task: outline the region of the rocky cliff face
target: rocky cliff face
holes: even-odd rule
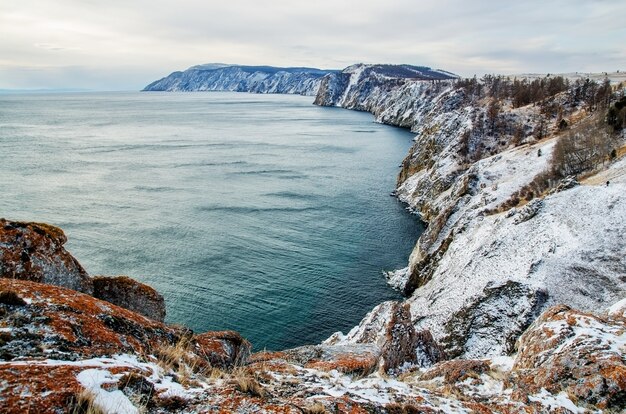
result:
[[[143,91],[223,91],[312,95],[316,94],[322,77],[332,72],[313,68],[281,68],[265,66],[211,65],[202,65],[192,67],[182,72],[175,72],[166,77],[156,81],[145,87]]]
[[[559,114],[549,108],[562,107],[569,123],[574,124],[588,117],[588,107],[575,100],[582,86],[545,96],[540,102],[524,105],[507,98],[494,98],[480,91],[498,84],[469,81],[471,89],[447,80],[436,81],[399,77],[388,79],[367,66],[357,65],[341,74],[326,76],[315,101],[321,105],[334,105],[373,113],[377,121],[408,128],[417,133],[414,144],[402,165],[398,180],[397,197],[429,224],[411,255],[408,267],[388,274],[389,284],[407,293],[415,331],[428,331],[450,357],[481,358],[507,354],[513,351],[516,339],[546,307],[558,303],[566,303],[585,310],[597,310],[622,297],[626,291],[626,263],[623,258],[626,245],[617,235],[626,231],[624,221],[617,217],[626,215],[622,194],[626,186],[622,176],[623,161],[611,165],[605,174],[616,178],[608,189],[598,184],[577,186],[571,182],[558,186],[559,191],[523,204],[538,194],[526,195],[532,181],[547,169],[562,124],[558,125]],[[368,314],[360,329],[369,329],[367,325]]]

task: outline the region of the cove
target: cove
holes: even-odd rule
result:
[[[236,329],[258,349],[282,349],[321,341],[337,330],[347,331],[381,301],[401,298],[385,284],[381,271],[405,267],[411,250],[423,227],[390,193],[394,188],[398,167],[411,144],[411,132],[374,123],[371,114],[313,106],[312,97],[231,93],[103,93],[0,95],[0,148],[4,159],[0,167],[0,215],[10,219],[47,222],[62,227],[70,239],[66,246],[91,274],[127,274],[156,288],[167,299],[167,322],[185,324],[196,331]]]

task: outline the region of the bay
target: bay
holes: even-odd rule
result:
[[[312,106],[312,97],[231,93],[149,93],[127,92],[0,95],[0,215],[9,219],[47,222],[63,228],[69,239],[66,247],[92,275],[127,274],[156,288],[166,298],[168,322],[187,325],[196,331],[231,329],[239,331],[259,349],[282,349],[321,341],[337,330],[347,331],[380,301],[400,299],[400,295],[387,286],[381,272],[405,266],[410,252],[423,227],[390,193],[394,188],[398,167],[411,144],[411,132],[374,123],[371,114]]]

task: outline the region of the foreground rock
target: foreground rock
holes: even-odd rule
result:
[[[66,242],[67,238],[61,229],[47,224],[19,222],[0,219],[0,277],[7,278],[28,280],[65,287],[89,294],[93,293],[93,283],[87,273],[76,259],[71,256],[63,246]]]
[[[164,298],[151,287],[126,276],[116,276],[112,277],[102,276],[90,277],[80,263],[62,246],[67,242],[67,238],[62,230],[48,224],[28,222],[19,222],[0,219],[0,277],[14,279],[27,280],[64,287],[94,296],[163,323],[166,313]]]
[[[461,359],[437,362],[425,371],[414,366],[398,375],[381,371],[382,352],[390,350],[373,342],[307,346],[281,352],[262,352],[250,355],[250,344],[233,331],[212,332],[196,335],[184,328],[168,326],[112,304],[68,289],[27,281],[1,279],[0,284],[0,411],[50,413],[96,410],[106,413],[232,412],[247,413],[393,413],[420,412],[467,413],[577,413],[586,410],[616,413],[626,409],[626,319],[618,315],[594,315],[559,306],[547,310],[518,341],[518,355],[488,359]],[[362,339],[379,337],[377,333],[362,331],[352,337]],[[387,308],[402,313],[402,306],[390,304]]]
[[[563,305],[548,309],[520,338],[511,380],[514,390],[514,395],[520,398],[545,391],[554,394],[564,393],[578,405],[604,409],[612,409],[617,410],[626,408],[626,319],[620,316],[612,318],[580,312]]]
[[[165,400],[183,388],[184,365],[190,367],[190,371],[207,372],[214,367],[228,368],[245,361],[250,349],[249,343],[236,334],[215,332],[195,335],[187,329],[168,326],[112,304],[69,289],[27,281],[0,279],[0,397],[0,412],[64,412],[68,404],[75,404],[83,389],[91,390],[93,397],[108,412],[118,412],[113,409],[107,409],[109,402],[118,400],[127,405],[125,398],[114,392],[123,385],[122,378],[148,377],[155,401]]]
[[[93,296],[138,313],[152,319],[163,322],[166,314],[164,298],[156,290],[149,286],[139,282],[126,276],[97,276],[93,278]]]

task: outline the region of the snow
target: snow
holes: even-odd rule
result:
[[[507,372],[512,370],[515,360],[512,356],[496,356],[489,359],[490,365],[492,370],[497,370]]]
[[[578,316],[576,325],[571,326],[568,321],[562,320],[546,323],[544,324],[545,328],[553,331],[557,334],[564,332],[573,331],[573,333],[568,333],[567,338],[557,348],[548,351],[551,355],[566,352],[568,348],[576,344],[579,346],[586,344],[595,349],[603,349],[602,353],[597,353],[596,359],[610,357],[611,352],[619,356],[626,354],[626,335],[624,335],[623,328],[615,326],[610,326],[599,322],[597,319],[585,316]]]
[[[607,313],[610,315],[626,317],[626,298],[624,298],[611,306],[607,309]]]
[[[362,65],[354,65],[348,68],[347,68],[345,72],[350,73],[350,78],[349,83],[344,92],[342,96],[339,100],[336,105],[341,107],[345,102],[348,96],[348,95],[357,84],[361,77],[361,75],[366,66]]]
[[[384,275],[387,279],[387,283],[395,289],[402,290],[406,284],[408,280],[409,276],[409,266],[405,267],[405,268],[393,271],[383,272]]]
[[[569,398],[565,392],[562,392],[556,395],[551,394],[543,388],[540,393],[533,395],[529,395],[528,398],[530,401],[539,403],[550,410],[555,410],[559,408],[563,408],[568,410],[574,413],[585,413],[585,410],[576,406]]]
[[[429,394],[428,390],[416,389],[404,382],[389,378],[386,378],[376,374],[360,379],[355,379],[348,375],[342,374],[334,370],[330,372],[328,376],[324,376],[321,372],[314,370],[307,370],[310,375],[317,379],[321,391],[325,394],[334,397],[341,397],[346,395],[358,402],[368,402],[385,405],[396,400],[397,396],[414,397],[421,394],[428,399],[425,403],[430,403],[438,409],[445,413],[464,413],[470,411],[461,406],[459,402]]]
[[[453,217],[456,221],[454,239],[441,259],[431,281],[415,291],[409,301],[417,329],[429,328],[438,341],[445,335],[444,326],[449,317],[480,295],[487,286],[495,286],[510,280],[522,283],[532,288],[546,290],[549,296],[548,305],[563,303],[584,310],[596,310],[623,297],[626,292],[626,283],[622,278],[626,263],[626,240],[622,237],[626,230],[626,182],[617,181],[609,186],[580,186],[546,197],[542,206],[534,217],[515,225],[516,213],[485,215],[480,213],[483,209],[497,206],[509,197],[512,192],[521,187],[545,167],[554,142],[548,140],[538,144],[508,151],[481,161],[476,165],[479,191],[463,204]],[[480,337],[475,337],[470,344],[472,350],[465,356],[480,357],[498,355],[498,350],[493,348]],[[544,155],[537,157],[537,151],[540,147]]]
[[[77,374],[77,379],[81,385],[93,395],[93,404],[99,408],[105,413],[118,414],[136,414],[140,412],[123,393],[119,390],[108,391],[101,386],[107,384],[116,383],[121,375],[112,375],[109,371],[98,369],[88,369]]]

